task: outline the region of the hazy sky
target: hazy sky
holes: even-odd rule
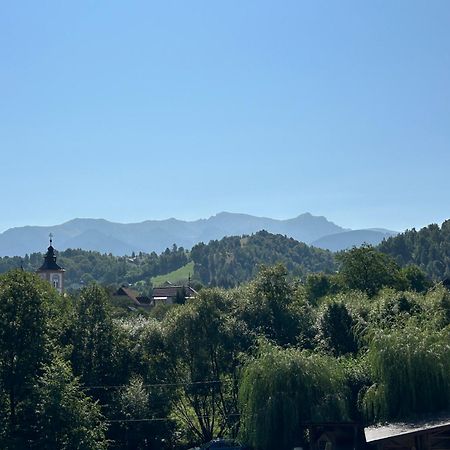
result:
[[[223,1],[57,1],[2,1],[0,5],[0,135],[2,211],[0,229],[28,224],[57,224],[75,217],[98,217],[124,222],[173,217],[191,219],[210,216],[222,210],[285,218],[309,211],[347,227],[384,227],[400,230],[450,218],[450,1],[439,1],[298,1],[229,0]]]

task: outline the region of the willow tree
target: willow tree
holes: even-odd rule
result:
[[[420,329],[414,325],[410,324],[401,330],[381,331],[372,339],[368,355],[368,361],[371,366],[374,383],[367,391],[363,400],[364,410],[369,420],[401,419],[410,416],[441,411],[450,408],[450,351],[448,330],[436,331]]]
[[[243,370],[240,388],[241,426],[241,439],[258,450],[279,449],[288,449],[305,442],[305,430],[309,421],[342,420],[348,418],[347,391],[343,370],[334,358],[293,349],[283,349],[263,342],[256,357],[248,361]]]

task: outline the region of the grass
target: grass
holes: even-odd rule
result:
[[[194,262],[192,261],[180,268],[167,274],[154,277],[151,280],[153,286],[157,286],[161,285],[165,282],[168,281],[172,283],[175,283],[179,281],[187,281],[190,273],[191,277],[192,277],[194,270]]]

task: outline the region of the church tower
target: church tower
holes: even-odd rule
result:
[[[50,282],[52,286],[62,294],[64,290],[64,277],[65,269],[60,266],[56,263],[55,249],[52,245],[52,234],[50,234],[50,245],[46,254],[42,265],[36,272],[39,274],[41,278]]]

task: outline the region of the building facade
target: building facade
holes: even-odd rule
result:
[[[58,265],[56,261],[56,257],[55,250],[52,244],[52,237],[50,234],[50,245],[44,258],[44,261],[40,268],[36,271],[42,279],[47,280],[61,295],[64,291],[64,279],[65,269]]]

